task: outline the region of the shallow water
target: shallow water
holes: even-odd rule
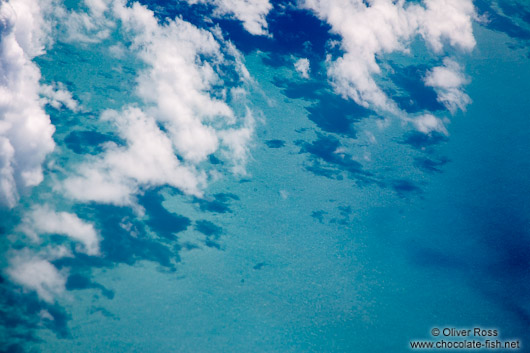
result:
[[[92,204],[71,206],[79,215],[96,222],[102,230],[104,257],[57,260],[57,266],[79,276],[68,279],[66,294],[55,304],[67,315],[66,324],[50,329],[36,328],[35,333],[40,340],[28,345],[43,352],[405,352],[411,339],[429,339],[432,327],[498,328],[502,338],[520,338],[524,344],[529,323],[529,207],[530,183],[529,113],[530,71],[527,46],[512,48],[515,39],[475,23],[476,50],[462,58],[471,81],[465,89],[473,101],[465,113],[457,113],[448,125],[449,137],[426,139],[394,120],[382,130],[374,113],[333,95],[325,77],[315,78],[308,84],[296,76],[292,67],[269,63],[275,53],[245,52],[245,63],[255,82],[248,99],[260,114],[246,177],[223,177],[208,186],[204,200],[185,195],[168,187],[155,188],[138,199],[146,214],[140,217],[130,209]],[[38,60],[45,81],[72,82],[68,86],[91,112],[74,114],[49,110],[56,128],[57,155],[67,168],[87,153],[98,154],[101,141],[120,141],[97,117],[101,109],[118,108],[135,98],[120,93],[133,81],[140,64],[127,60],[115,67],[101,50],[70,45],[58,45]],[[47,178],[24,201],[49,200],[53,179]],[[117,224],[126,219],[139,229],[137,238],[128,234]],[[74,60],[75,72],[61,69],[56,63]],[[419,100],[434,110],[438,109],[427,95]],[[66,325],[69,333],[56,335]],[[71,55],[74,48],[82,60]],[[372,135],[378,143],[369,144]]]

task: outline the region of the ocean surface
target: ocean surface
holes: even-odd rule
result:
[[[111,109],[123,114],[125,107],[136,107],[156,116],[157,105],[136,89],[143,71],[148,82],[156,81],[172,61],[163,61],[161,73],[149,73],[150,60],[129,53],[127,47],[153,45],[144,56],[159,50],[155,40],[134,44],[134,35],[111,26],[109,36],[94,41],[68,38],[68,27],[56,19],[53,45],[31,60],[41,72],[41,85],[61,82],[81,108],[74,110],[43,106],[54,128],[55,149],[43,161],[43,182],[22,191],[16,205],[2,209],[2,270],[0,299],[3,352],[409,352],[411,340],[433,340],[432,328],[497,329],[501,340],[519,340],[525,353],[530,345],[530,10],[525,2],[473,1],[472,32],[476,45],[468,52],[451,48],[441,56],[416,36],[406,43],[411,51],[377,52],[376,59],[382,70],[374,76],[382,90],[399,108],[399,115],[370,101],[360,102],[337,91],[338,78],[330,77],[326,67],[346,50],[329,42],[345,40],[326,21],[293,3],[275,2],[266,18],[268,35],[250,34],[235,16],[213,15],[212,2],[191,5],[185,2],[143,1],[161,27],[176,18],[221,35],[230,42],[250,76],[244,83],[237,76],[235,61],[210,66],[225,78],[212,86],[221,101],[234,86],[245,91],[243,99],[225,98],[238,119],[251,111],[253,120],[243,172],[232,170],[237,156],[220,149],[192,165],[209,176],[197,195],[155,178],[134,184],[131,204],[71,196],[62,186],[87,163],[112,150],[133,144],[102,114]],[[37,203],[68,212],[93,225],[99,240],[99,255],[91,256],[58,230],[43,230],[37,243],[21,233],[20,224]],[[465,94],[471,99],[464,109],[449,110],[432,87],[423,84],[428,71],[442,64],[443,55],[454,57],[466,78]],[[17,278],[12,259],[26,250],[46,259],[64,279],[54,290]],[[444,128],[423,132],[407,119],[426,111],[443,120]],[[88,12],[86,3],[67,1],[58,5],[69,11]],[[303,56],[311,62],[307,78],[293,63]],[[44,250],[61,245],[72,253],[67,256],[52,256]],[[190,163],[184,149],[175,153],[181,163]],[[172,129],[161,119],[156,124],[164,134]],[[133,161],[131,168],[151,168]],[[203,64],[209,54],[197,54]]]

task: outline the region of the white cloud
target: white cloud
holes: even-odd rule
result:
[[[127,106],[120,111],[106,111],[101,118],[112,122],[118,133],[126,142],[126,146],[108,145],[104,153],[91,159],[77,168],[78,173],[66,179],[62,187],[71,196],[82,201],[93,201],[123,205],[134,205],[135,195],[144,188],[160,185],[171,185],[189,194],[200,196],[207,180],[207,173],[198,167],[213,153],[219,151],[234,164],[233,171],[243,173],[248,151],[248,144],[253,132],[253,119],[251,113],[239,118],[225,100],[237,101],[241,95],[238,90],[226,90],[217,72],[222,65],[234,65],[244,81],[246,70],[232,45],[226,42],[216,33],[217,38],[210,32],[198,28],[178,18],[159,24],[152,11],[137,3],[127,6],[121,1],[114,1],[110,10],[132,41],[130,49],[147,67],[138,75],[136,91],[145,104],[143,108]],[[233,57],[229,62],[226,56]]]
[[[36,254],[31,253],[27,250],[23,250],[16,253],[9,261],[10,266],[6,271],[12,281],[22,286],[27,290],[36,291],[40,299],[50,303],[54,301],[54,297],[64,292],[66,280],[65,275],[57,270],[58,269],[46,259]]]
[[[467,105],[471,103],[470,97],[465,93],[463,91],[461,87],[469,82],[468,80],[462,71],[462,69],[458,63],[453,60],[446,58],[443,66],[436,67],[428,72],[425,78],[425,84],[434,88],[438,95],[438,101],[442,102],[453,114],[458,109],[465,111]]]
[[[266,35],[268,26],[267,24],[266,17],[269,12],[272,8],[272,6],[268,0],[215,0],[214,3],[217,7],[215,13],[221,15],[228,14],[232,15],[243,23],[244,28],[250,33],[254,35]]]
[[[51,209],[47,204],[43,206],[34,206],[33,209],[26,213],[21,225],[20,230],[33,239],[37,240],[40,234],[56,234],[63,235],[83,244],[83,247],[79,247],[78,250],[89,255],[99,255],[99,237],[93,225],[82,220],[74,214],[63,212],[57,212]]]
[[[43,178],[41,166],[45,158],[54,148],[53,134],[54,128],[43,108],[39,95],[40,70],[31,60],[34,56],[42,53],[48,40],[49,27],[44,18],[45,12],[49,11],[51,2],[43,1],[38,3],[24,0],[13,0],[0,4],[0,116],[0,202],[10,207],[16,204],[21,189],[39,184]]]
[[[128,108],[123,112],[109,111],[105,112],[103,118],[113,123],[116,127],[120,136],[127,142],[126,146],[109,145],[105,153],[82,165],[79,171],[79,175],[68,178],[63,184],[64,189],[74,198],[84,201],[94,201],[119,205],[130,205],[134,203],[134,196],[139,190],[141,185],[148,186],[170,185],[191,194],[200,195],[200,186],[205,180],[205,174],[196,171],[194,167],[183,165],[175,155],[171,141],[167,135],[162,132],[152,117],[148,116],[138,108]]]
[[[472,26],[472,19],[476,17],[474,7],[471,0],[424,0],[425,10],[415,7],[414,12],[417,18],[420,33],[434,50],[438,52],[442,51],[445,40],[452,46],[467,51],[472,50],[476,43],[473,35]]]
[[[13,25],[13,29],[17,43],[22,49],[29,59],[43,54],[46,46],[50,45],[53,41],[51,34],[52,30],[51,22],[47,19],[57,10],[57,5],[55,0],[41,0],[37,1],[31,0],[11,0],[2,4],[2,17],[4,17],[6,11],[11,12],[10,16],[14,16],[10,21]]]
[[[417,129],[419,131],[425,134],[429,134],[433,132],[437,132],[446,135],[448,134],[447,130],[442,120],[436,117],[431,114],[425,114],[414,118],[413,123]]]
[[[84,0],[84,3],[88,8],[94,17],[102,17],[104,13],[108,10],[108,6],[109,0]]]
[[[40,87],[40,93],[44,98],[44,103],[50,105],[56,109],[61,109],[63,106],[74,112],[77,112],[79,108],[78,102],[74,99],[72,95],[63,84],[59,82],[60,83],[54,83],[51,85],[42,84]]]
[[[302,6],[313,11],[318,17],[328,22],[334,32],[341,36],[344,55],[336,60],[328,59],[328,74],[337,92],[363,106],[401,116],[405,115],[393,100],[386,95],[373,78],[382,72],[377,60],[380,55],[397,51],[408,52],[408,44],[414,37],[421,35],[436,52],[441,52],[445,43],[464,50],[471,50],[475,45],[471,23],[475,11],[471,0],[424,0],[422,5],[403,1],[375,0],[368,1],[358,0],[304,0]]]
[[[122,18],[124,25],[135,32],[134,45],[140,49],[139,56],[150,68],[139,75],[137,91],[140,97],[150,104],[155,104],[155,114],[157,119],[167,124],[167,129],[178,153],[188,160],[195,162],[200,162],[217,149],[220,144],[214,128],[206,123],[214,119],[230,122],[234,120],[233,112],[225,102],[211,97],[208,92],[213,85],[221,82],[209,61],[199,62],[198,55],[210,57],[211,62],[222,60],[219,44],[209,32],[197,28],[187,22],[177,19],[166,26],[159,26],[150,12],[142,7],[136,5],[133,9],[123,8],[125,14]]]
[[[48,245],[43,249],[40,252],[41,257],[43,257],[50,261],[51,261],[62,258],[67,257],[73,258],[74,256],[70,249],[63,245],[57,246]]]
[[[247,108],[247,114],[244,120],[243,127],[225,129],[218,132],[219,138],[221,139],[223,148],[221,152],[227,160],[231,160],[232,164],[232,171],[236,174],[246,175],[246,171],[245,166],[250,155],[249,146],[251,142],[254,131],[254,118],[250,109]]]
[[[65,40],[70,42],[91,43],[98,43],[109,37],[115,26],[114,22],[106,17],[105,14],[108,10],[110,0],[84,0],[84,4],[89,12],[77,11],[67,11],[60,7],[56,8],[61,12],[55,15],[62,20],[61,23],[65,30]]]
[[[329,60],[329,68],[328,73],[337,92],[356,101],[357,103],[367,107],[371,106],[390,111],[397,111],[396,106],[379,87],[372,76],[381,72],[376,60],[376,54],[392,52],[405,49],[404,42],[414,33],[415,23],[410,18],[402,2],[395,3],[384,0],[377,0],[370,2],[370,6],[360,0],[332,0],[328,1],[318,0],[307,0],[302,3],[306,8],[311,9],[320,18],[327,21],[331,25],[332,31],[342,36],[342,48],[345,52],[343,56],[334,61]]]
[[[66,33],[65,41],[71,42],[92,43],[98,43],[110,36],[112,23],[104,22],[96,17],[93,17],[86,13],[70,12],[67,16],[64,24]]]
[[[309,77],[310,67],[310,63],[308,59],[306,58],[301,58],[294,63],[295,70],[299,73],[302,78],[304,78],[308,79]]]
[[[124,45],[122,43],[118,43],[109,47],[109,53],[114,57],[118,59],[120,59],[124,57],[126,53],[126,49]]]
[[[266,17],[273,7],[268,0],[187,0],[189,4],[206,3],[215,5],[214,16],[220,16],[229,15],[242,22],[244,28],[253,35],[268,35],[268,23],[267,25]]]
[[[246,119],[237,118],[229,105],[224,100],[230,95],[234,101],[240,99],[241,93],[236,90],[217,89],[213,86],[222,86],[223,82],[216,72],[219,65],[229,65],[235,67],[243,80],[247,79],[248,73],[242,63],[238,53],[232,45],[221,38],[216,39],[212,34],[178,18],[163,25],[159,25],[152,12],[135,2],[132,7],[114,6],[115,11],[125,27],[134,35],[133,49],[138,49],[138,55],[149,67],[139,75],[137,90],[139,96],[153,108],[149,112],[158,121],[163,123],[176,151],[189,163],[198,163],[204,161],[207,157],[221,147],[222,143],[218,135],[226,128],[234,129],[241,119],[245,124]],[[222,51],[235,58],[229,61]]]

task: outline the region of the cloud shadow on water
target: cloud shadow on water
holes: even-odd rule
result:
[[[69,317],[65,310],[57,304],[50,304],[39,299],[36,293],[23,293],[19,289],[15,289],[9,281],[0,276],[0,326],[3,331],[0,335],[0,340],[7,339],[1,343],[5,352],[24,352],[26,344],[40,342],[40,338],[36,335],[36,331],[43,328],[47,329],[54,333],[58,338],[69,338],[70,335],[67,324]]]
[[[404,138],[400,143],[408,145],[417,150],[429,153],[433,152],[433,149],[435,146],[448,141],[448,137],[440,133],[436,132],[432,132],[428,134],[423,133],[418,131],[412,131],[407,133]]]
[[[90,204],[76,206],[76,213],[86,219],[93,220],[101,234],[101,256],[89,256],[82,254],[77,254],[75,258],[62,258],[54,262],[59,268],[64,266],[83,269],[87,270],[92,267],[112,267],[118,264],[134,265],[138,261],[148,260],[156,263],[168,270],[175,271],[175,264],[180,261],[178,244],[172,234],[185,229],[190,221],[177,215],[162,213],[153,218],[148,218],[146,222],[148,229],[141,219],[130,208],[107,205]],[[152,216],[154,212],[150,207],[151,197],[156,200],[157,196],[146,196],[147,200],[144,206],[148,217]],[[153,223],[160,220],[160,225]]]
[[[521,3],[503,0],[501,0],[498,4],[503,11],[505,15],[518,17],[526,23],[530,24],[530,7],[524,7]]]
[[[427,65],[417,65],[398,68],[394,70],[390,77],[395,84],[401,89],[405,91],[408,95],[403,95],[398,92],[391,94],[392,97],[399,107],[409,113],[417,113],[423,111],[435,112],[436,111],[445,110],[445,108],[437,99],[437,95],[432,87],[426,87],[423,81],[425,75],[428,69]]]
[[[188,228],[192,223],[188,218],[168,211],[162,204],[164,198],[160,195],[161,189],[146,190],[139,198],[139,203],[145,210],[145,216],[140,217],[130,208],[96,204],[77,204],[73,211],[84,219],[88,219],[95,224],[101,235],[101,256],[90,256],[77,252],[75,257],[63,257],[51,262],[60,270],[67,269],[69,274],[65,286],[68,291],[91,289],[97,290],[106,298],[112,300],[115,292],[90,278],[94,268],[111,268],[121,264],[133,265],[140,261],[150,261],[160,265],[159,269],[166,272],[174,272],[179,261],[181,247],[178,242],[177,235]],[[39,342],[36,332],[44,327],[54,332],[59,338],[70,338],[68,327],[69,316],[59,304],[49,304],[39,299],[35,292],[24,293],[9,281],[0,276],[0,327],[7,329],[11,345],[8,351],[24,351],[28,345]],[[196,200],[201,211],[219,213],[232,212],[229,206],[232,201],[240,199],[235,194],[225,193],[217,193],[207,200]],[[207,220],[194,221],[194,229],[205,235],[204,243],[207,247],[222,249],[219,239],[224,232],[222,228]],[[101,307],[92,309],[91,313],[114,317],[105,309]]]
[[[483,0],[475,0],[474,3],[477,9],[479,15],[485,15],[488,20],[481,24],[494,31],[502,32],[515,39],[526,40],[530,40],[530,30],[522,27],[517,24],[509,17],[505,16],[491,6],[491,1]],[[516,15],[526,22],[530,19],[530,13],[523,9],[523,7],[515,4],[511,5],[503,1],[498,2],[504,4],[502,7],[505,13],[509,15]]]
[[[281,148],[285,146],[285,141],[276,139],[272,139],[274,140],[269,140],[265,141],[265,143],[269,148],[278,149],[276,148]]]
[[[272,53],[268,64],[272,66],[281,66],[287,64],[285,56],[309,57],[321,61],[325,59],[326,53],[326,44],[330,38],[338,38],[335,34],[331,33],[329,25],[315,17],[310,11],[300,9],[293,5],[292,1],[279,0],[274,2],[274,8],[267,16],[268,31],[271,35],[256,36],[249,33],[240,21],[229,16],[211,16],[215,8],[210,2],[199,2],[192,5],[184,1],[170,2],[158,0],[142,0],[141,2],[149,7],[161,21],[170,18],[180,17],[202,28],[211,28],[217,26],[221,28],[226,38],[235,44],[236,48],[246,54],[259,50],[259,51]]]
[[[344,175],[356,180],[358,184],[367,184],[375,182],[372,174],[364,170],[362,164],[355,160],[352,155],[346,152],[344,147],[338,139],[330,135],[318,134],[317,140],[310,143],[303,141],[298,141],[294,142],[300,147],[300,154],[309,154],[308,162],[304,167],[309,171],[317,175],[326,177],[332,179],[342,180]]]
[[[372,173],[364,169],[363,165],[353,157],[336,137],[332,135],[326,135],[318,133],[316,141],[308,142],[300,140],[294,143],[300,147],[299,153],[309,155],[304,166],[306,170],[316,175],[331,179],[342,180],[346,177],[355,181],[358,186],[375,185],[382,188],[389,188],[395,192],[400,198],[405,198],[422,195],[423,191],[419,185],[412,180],[402,179],[388,179],[383,176]],[[318,219],[322,215],[316,214],[314,218]]]
[[[222,228],[207,220],[199,220],[195,222],[195,229],[206,236],[205,243],[206,246],[218,249],[221,249],[221,246],[219,242],[219,238],[224,233]]]
[[[398,196],[403,198],[413,194],[417,195],[422,193],[422,189],[415,183],[409,180],[405,179],[397,179],[399,180],[395,180],[391,181],[391,186]]]
[[[90,154],[94,155],[103,152],[102,144],[109,142],[113,142],[119,144],[123,144],[117,137],[105,134],[95,131],[72,131],[65,137],[64,142],[67,148],[68,148],[77,154]]]
[[[191,223],[191,221],[186,217],[169,212],[162,206],[163,198],[158,192],[157,190],[148,190],[139,199],[140,204],[145,208],[146,214],[149,218],[145,223],[148,225],[150,229],[158,235],[167,239],[176,240],[176,233],[186,230]]]
[[[426,172],[431,173],[441,173],[443,169],[440,169],[450,161],[447,157],[442,157],[433,159],[421,156],[423,157],[418,157],[414,158],[414,165],[420,169]]]
[[[205,212],[220,213],[231,213],[232,209],[230,208],[230,204],[235,200],[239,200],[238,196],[232,193],[216,193],[216,194],[202,198],[194,198],[194,203],[198,206],[200,210]]]
[[[432,132],[427,134],[417,131],[412,131],[407,133],[399,143],[410,146],[422,155],[414,157],[414,166],[422,171],[430,174],[435,173],[443,173],[443,167],[450,162],[449,158],[445,156],[439,156],[437,153],[437,146],[447,142],[449,138],[445,135],[437,132]]]
[[[102,295],[109,299],[114,299],[114,292],[108,289],[104,286],[98,283],[94,282],[87,276],[77,273],[79,274],[70,274],[67,280],[66,285],[66,289],[70,291],[72,290],[95,289],[101,290]]]
[[[308,118],[318,126],[323,131],[353,138],[355,138],[357,133],[354,127],[355,124],[372,114],[369,110],[357,104],[351,100],[347,100],[333,93],[330,89],[329,85],[324,81],[311,80],[307,81],[295,82],[280,78],[275,78],[273,82],[276,86],[281,88],[283,93],[289,98],[294,99],[301,99],[308,100],[315,103],[306,108],[308,114]]]

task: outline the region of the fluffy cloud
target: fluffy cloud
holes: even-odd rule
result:
[[[463,92],[462,88],[468,81],[459,64],[453,60],[446,58],[443,66],[436,67],[427,73],[425,80],[425,84],[434,88],[438,95],[438,101],[442,102],[453,114],[457,109],[464,110],[471,101],[470,97]]]
[[[122,30],[132,40],[129,48],[147,67],[138,75],[136,91],[146,106],[126,106],[120,111],[107,111],[100,117],[114,125],[120,137],[127,143],[123,146],[108,144],[105,152],[84,163],[77,169],[78,173],[66,179],[62,187],[71,196],[79,200],[128,205],[134,204],[136,194],[146,187],[161,185],[171,185],[187,193],[199,196],[207,180],[207,173],[198,167],[212,154],[218,151],[234,163],[233,171],[243,172],[248,152],[248,146],[253,130],[253,117],[248,111],[244,116],[238,117],[227,103],[228,98],[235,102],[241,95],[241,89],[227,90],[217,72],[227,68],[227,64],[235,65],[243,80],[247,75],[235,49],[221,38],[219,33],[212,34],[178,18],[159,24],[152,11],[137,3],[127,6],[124,1],[113,1],[107,10],[121,26]]]
[[[56,212],[46,205],[44,206],[36,206],[31,211],[26,214],[20,227],[24,233],[34,239],[38,239],[39,234],[55,234],[64,235],[84,245],[78,250],[89,255],[95,255],[99,254],[99,237],[93,225],[85,222],[73,214],[65,212]]]
[[[134,203],[134,195],[139,191],[140,185],[154,186],[167,184],[180,189],[190,194],[200,195],[200,186],[205,180],[205,175],[196,171],[193,167],[183,165],[174,153],[172,142],[166,134],[160,130],[155,120],[137,108],[128,108],[122,112],[106,111],[102,118],[114,123],[119,134],[126,142],[126,146],[109,145],[105,153],[82,165],[79,170],[79,175],[68,178],[63,185],[66,191],[74,198],[84,201],[94,201],[119,205],[129,205]]]
[[[244,28],[250,33],[254,35],[263,35],[267,34],[267,25],[266,16],[272,8],[272,6],[268,0],[217,0],[213,2],[217,7],[216,13],[221,15],[226,14],[232,15],[243,23]]]
[[[66,280],[65,275],[57,270],[48,260],[36,254],[34,254],[26,250],[23,250],[16,253],[10,260],[10,266],[6,272],[12,281],[22,286],[27,290],[35,291],[42,300],[49,302],[53,302],[55,296],[59,295],[64,292]]]
[[[219,137],[224,147],[221,151],[225,158],[232,161],[232,170],[235,174],[244,175],[246,174],[245,166],[250,153],[249,150],[249,146],[251,142],[254,131],[254,119],[251,110],[247,108],[243,126],[236,128],[230,128],[222,130],[218,132]]]
[[[418,31],[435,51],[441,52],[445,41],[452,46],[467,51],[473,49],[476,43],[473,35],[472,26],[472,20],[475,16],[475,12],[473,4],[471,0],[424,0],[425,8],[413,7],[412,12],[415,16],[418,23]]]
[[[57,1],[53,0],[42,0],[38,1],[30,0],[11,0],[2,4],[2,23],[11,23],[12,30],[18,44],[29,58],[35,57],[44,53],[45,47],[53,42],[51,34],[52,30],[52,25],[48,18],[58,10]],[[5,13],[9,13],[10,20],[4,17]]]
[[[398,115],[404,115],[393,100],[386,95],[376,82],[374,76],[382,73],[377,60],[379,55],[396,51],[408,52],[407,44],[419,34],[435,52],[441,52],[445,43],[463,50],[471,50],[475,44],[471,26],[474,10],[471,0],[424,0],[422,5],[403,1],[375,0],[368,1],[358,0],[304,0],[302,6],[312,11],[320,18],[328,22],[334,32],[342,37],[342,47],[344,54],[336,60],[329,59],[328,74],[337,92],[366,107]]]
[[[44,84],[40,86],[40,94],[43,98],[44,103],[50,105],[56,109],[61,109],[59,108],[65,107],[74,112],[75,112],[79,109],[78,102],[73,98],[72,93],[67,90],[62,83],[55,83],[51,85]]]
[[[167,125],[166,127],[178,153],[188,160],[198,163],[217,150],[219,142],[213,127],[205,123],[213,119],[223,119],[229,122],[234,121],[233,112],[224,101],[212,98],[208,92],[214,84],[221,83],[210,62],[220,62],[222,58],[219,44],[211,33],[197,28],[191,24],[177,18],[164,26],[159,26],[153,14],[136,2],[132,8],[120,7],[118,13],[125,27],[134,33],[133,48],[139,48],[139,57],[150,67],[139,75],[137,91],[139,95],[146,103],[154,105],[156,118]],[[199,61],[200,54],[211,61]]]
[[[412,121],[417,130],[425,134],[429,134],[433,132],[437,132],[442,134],[447,135],[448,133],[442,120],[436,117],[431,114],[424,114],[413,119]]]
[[[301,77],[305,78],[309,78],[310,64],[309,60],[305,58],[301,58],[294,63],[295,70],[299,73]]]
[[[115,27],[115,23],[111,20],[107,19],[104,15],[108,8],[109,1],[103,0],[84,0],[83,2],[89,12],[78,11],[67,11],[60,7],[55,8],[58,13],[55,15],[62,20],[61,24],[64,29],[65,35],[65,40],[70,42],[93,43],[97,43],[109,37],[111,32]]]
[[[44,19],[45,12],[50,10],[51,2],[47,1],[37,2],[21,0],[0,3],[0,166],[0,202],[12,208],[16,203],[21,189],[39,184],[43,178],[41,166],[45,158],[54,148],[53,134],[54,128],[44,110],[39,96],[40,88],[39,84],[40,72],[38,68],[31,60],[34,56],[41,54],[48,39],[49,27]]]
[[[215,0],[211,1],[207,0],[187,0],[190,4],[203,3],[212,3],[215,7],[214,16],[222,16],[227,15],[232,16],[243,23],[243,27],[250,33],[254,35],[264,35],[269,34],[267,30],[268,26],[266,19],[267,15],[273,7],[268,0]]]

